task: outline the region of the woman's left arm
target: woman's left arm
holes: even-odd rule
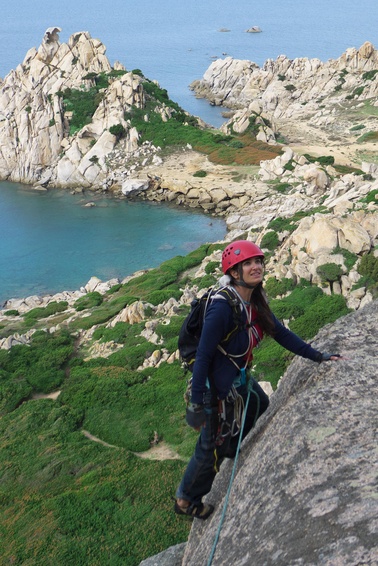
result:
[[[314,349],[311,345],[307,343],[294,333],[288,329],[273,315],[273,319],[275,326],[275,332],[273,338],[282,346],[295,354],[319,363],[323,361],[336,361],[342,358],[339,354],[333,354],[323,353]]]

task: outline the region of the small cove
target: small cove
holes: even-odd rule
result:
[[[66,290],[72,291],[84,286],[93,275],[104,281],[117,277],[121,279],[139,270],[158,266],[164,261],[178,255],[185,255],[203,243],[221,240],[227,235],[225,221],[196,211],[187,210],[164,204],[131,201],[92,193],[72,194],[67,190],[55,189],[40,192],[21,184],[0,182],[0,305],[10,298],[18,298],[34,295],[45,295]],[[92,202],[95,206],[85,206]]]

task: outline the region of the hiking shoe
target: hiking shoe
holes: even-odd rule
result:
[[[202,503],[197,504],[193,503],[186,507],[185,508],[178,505],[176,500],[174,507],[175,513],[181,515],[185,515],[192,518],[196,518],[200,519],[205,520],[211,515],[214,510],[214,506],[210,504],[206,503]]]

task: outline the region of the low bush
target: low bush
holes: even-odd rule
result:
[[[358,271],[362,276],[366,277],[373,282],[378,282],[378,258],[372,253],[368,253],[362,257],[358,267]]]
[[[296,285],[292,278],[284,278],[280,280],[274,277],[269,277],[265,282],[264,287],[267,294],[270,299],[272,299],[280,295],[285,295],[288,291],[292,291]]]
[[[102,295],[98,292],[94,291],[95,292],[90,292],[76,300],[74,304],[74,308],[79,312],[88,309],[101,305],[103,301]]]
[[[126,136],[126,130],[122,124],[117,124],[115,125],[114,125],[109,128],[109,132],[113,135],[116,136],[117,140],[121,139]]]
[[[306,340],[313,338],[324,325],[333,322],[342,316],[350,312],[352,310],[347,307],[345,298],[341,295],[326,295],[324,294],[312,303],[312,304],[307,307],[303,315],[290,323],[290,329],[301,337]]]
[[[370,131],[357,138],[357,143],[372,142],[377,142],[378,140],[378,132],[376,131]]]
[[[377,68],[376,70],[367,71],[363,73],[362,78],[364,80],[374,80],[378,72]]]
[[[25,313],[24,318],[25,323],[28,325],[35,323],[37,320],[51,316],[60,312],[64,312],[68,306],[68,301],[60,301],[58,302],[54,301],[50,303],[45,307],[38,307],[31,310]]]
[[[273,299],[270,303],[270,307],[279,320],[286,320],[299,317],[305,313],[306,309],[314,303],[318,298],[323,296],[322,290],[316,286],[307,286],[303,287],[296,287],[288,296],[281,299]]]
[[[266,232],[261,241],[261,246],[263,250],[265,248],[272,252],[279,244],[279,239],[277,233],[273,231],[269,231],[267,232]]]
[[[364,124],[361,124],[354,126],[350,128],[351,133],[353,131],[357,131],[365,128],[366,126]]]
[[[252,374],[259,381],[269,381],[274,389],[275,389],[281,376],[283,375],[289,363],[294,355],[282,347],[270,337],[265,337],[258,349],[255,350],[254,355]]]
[[[199,170],[194,173],[193,172],[193,177],[195,177],[202,178],[207,176],[207,172],[204,170]]]
[[[214,274],[214,273],[220,266],[218,261],[211,261],[206,265],[205,270],[206,274]]]
[[[374,189],[370,191],[364,198],[360,199],[360,202],[366,203],[370,203],[372,202],[376,204],[378,204],[378,189]]]
[[[321,165],[325,166],[334,164],[335,160],[334,156],[330,155],[326,156],[320,156],[316,157],[309,154],[304,154],[304,157],[311,163],[313,163],[317,162]]]

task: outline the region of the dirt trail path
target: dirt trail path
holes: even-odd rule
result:
[[[144,452],[133,452],[134,455],[143,459],[158,460],[181,460],[185,460],[176,452],[163,442],[160,443],[152,447],[148,450]],[[83,429],[82,432],[84,436],[90,440],[98,443],[104,446],[112,448],[119,448],[118,446],[112,445],[102,440]]]

